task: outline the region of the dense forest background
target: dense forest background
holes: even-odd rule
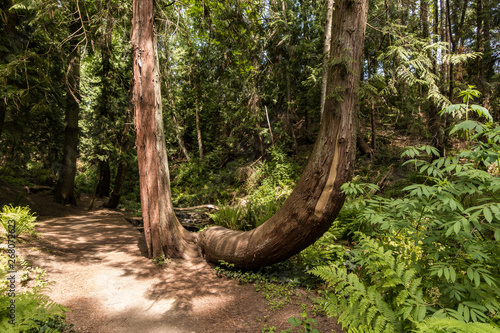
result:
[[[370,1],[369,5],[358,111],[358,155],[354,180],[344,186],[348,199],[333,229],[302,257],[309,258],[304,269],[321,266],[314,272],[331,284],[332,294],[349,291],[351,298],[327,302],[325,307],[350,327],[371,327],[372,320],[402,332],[431,315],[465,321],[500,323],[499,256],[500,252],[499,155],[500,130],[496,125],[500,115],[500,6],[495,0],[449,0]],[[181,2],[156,1],[156,36],[161,70],[163,114],[172,183],[173,202],[176,207],[217,204],[220,209],[211,216],[213,223],[240,230],[253,229],[275,213],[290,193],[311,152],[321,118],[327,12],[329,0],[236,1],[188,0]],[[75,205],[80,192],[109,198],[108,207],[125,207],[140,215],[139,181],[134,140],[133,110],[130,103],[132,56],[130,37],[132,14],[131,1],[69,0],[0,0],[0,180],[3,184],[53,187],[56,200]],[[365,307],[367,315],[359,317],[348,311]],[[343,99],[341,90],[326,98]],[[343,60],[326,59],[327,66]]]

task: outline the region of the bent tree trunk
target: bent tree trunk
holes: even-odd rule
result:
[[[168,257],[185,257],[196,256],[198,252],[193,242],[195,237],[182,227],[175,216],[171,200],[169,175],[163,126],[158,58],[156,54],[156,42],[153,36],[154,7],[153,0],[133,0],[133,21],[132,36],[133,58],[133,101],[135,108],[136,142],[140,182],[141,203],[144,226],[144,230],[149,256],[153,258],[164,254]]]
[[[233,264],[237,267],[253,269],[279,262],[299,252],[317,240],[322,234],[328,230],[343,205],[344,197],[340,190],[341,185],[350,179],[354,164],[356,137],[355,118],[355,108],[360,77],[365,29],[368,4],[367,0],[339,0],[336,5],[333,26],[333,31],[327,93],[320,129],[311,158],[294,190],[278,212],[266,222],[254,230],[246,232],[233,231],[220,227],[211,227],[199,234],[198,244],[207,261],[216,262],[223,260]]]

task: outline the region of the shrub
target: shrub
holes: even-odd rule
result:
[[[24,233],[35,234],[36,216],[33,214],[28,206],[23,207],[19,206],[5,205],[7,206],[3,206],[2,211],[0,214],[0,222],[5,230],[8,231],[9,221],[15,221],[15,233],[17,237]]]
[[[0,283],[0,331],[6,333],[29,332],[62,332],[71,327],[65,323],[65,313],[68,309],[54,302],[47,296],[42,293],[46,290],[48,285],[44,278],[44,272],[38,268],[32,269],[25,261],[20,260],[24,273],[22,276],[17,275],[17,281],[15,293],[13,295],[7,279],[3,279]],[[6,278],[10,268],[9,257],[4,251],[0,255],[0,275]],[[15,299],[15,320],[14,324],[10,323],[10,307],[12,299]],[[35,287],[21,290],[21,286],[27,279],[33,279],[35,283]],[[32,274],[31,278],[28,275]]]
[[[15,324],[8,323],[10,319],[9,312],[9,308],[11,299],[4,290],[0,295],[0,318],[2,318],[0,325],[0,330],[6,333],[29,332],[63,332],[68,326],[64,320],[65,316],[64,313],[68,310],[64,307],[54,302],[47,296],[41,293],[43,289],[35,288],[30,292],[16,293],[15,302],[16,307],[15,314]]]
[[[466,326],[471,322],[487,322],[497,326],[500,322],[500,205],[500,179],[494,173],[500,159],[500,128],[467,119],[452,127],[451,133],[464,133],[469,147],[455,156],[439,157],[435,148],[429,146],[407,147],[401,156],[409,159],[403,164],[412,165],[420,176],[421,183],[410,184],[403,189],[404,196],[396,198],[385,198],[377,195],[367,196],[361,185],[352,183],[342,186],[347,195],[358,196],[357,202],[359,214],[354,217],[365,232],[356,234],[360,241],[352,252],[357,267],[349,269],[337,263],[312,270],[313,273],[323,278],[329,285],[324,304],[330,315],[340,315],[339,320],[348,330],[407,332],[429,324],[436,325],[434,331],[445,333],[435,321],[422,321],[429,317],[461,322],[452,332],[461,332],[458,327],[468,327],[472,330],[474,325]],[[467,115],[468,103],[445,110]],[[492,121],[486,110],[473,105],[472,110]]]

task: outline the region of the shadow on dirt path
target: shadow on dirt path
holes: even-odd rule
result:
[[[125,220],[125,214],[121,211],[99,208],[87,212],[89,197],[83,197],[77,208],[62,206],[53,203],[50,194],[29,195],[25,201],[38,213],[40,224],[36,227],[42,236],[24,245],[20,250],[23,256],[36,266],[43,268],[47,273],[47,278],[54,283],[47,294],[55,301],[69,308],[68,321],[75,325],[75,332],[109,333],[114,332],[161,332],[165,333],[206,332],[261,332],[261,328],[276,326],[276,332],[290,327],[286,319],[300,314],[302,303],[311,303],[305,292],[282,310],[270,311],[263,294],[255,291],[253,284],[239,284],[235,281],[217,277],[213,269],[203,260],[186,261],[177,259],[159,268],[146,255],[146,247],[141,233]],[[342,332],[331,320],[320,316],[317,320],[321,332]]]

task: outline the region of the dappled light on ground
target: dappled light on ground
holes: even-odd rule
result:
[[[89,212],[81,207],[87,207],[88,197],[75,208],[60,206],[52,202],[50,197],[34,196],[29,198],[35,207],[45,207],[39,215],[40,223],[37,228],[42,236],[24,245],[22,250],[28,260],[47,271],[48,280],[55,282],[48,293],[53,300],[70,308],[68,315],[69,322],[74,324],[76,332],[108,333],[113,332],[167,332],[171,333],[202,332],[259,332],[265,325],[277,327],[278,331],[289,327],[287,321],[289,317],[298,316],[301,311],[299,300],[279,311],[270,311],[262,294],[256,291],[252,284],[239,285],[236,281],[217,277],[212,268],[201,259],[191,261],[171,260],[159,267],[146,257],[146,246],[142,235],[139,230],[127,222],[123,212],[99,208]],[[328,318],[317,318],[325,333],[335,328]],[[51,216],[51,209],[57,213]]]

